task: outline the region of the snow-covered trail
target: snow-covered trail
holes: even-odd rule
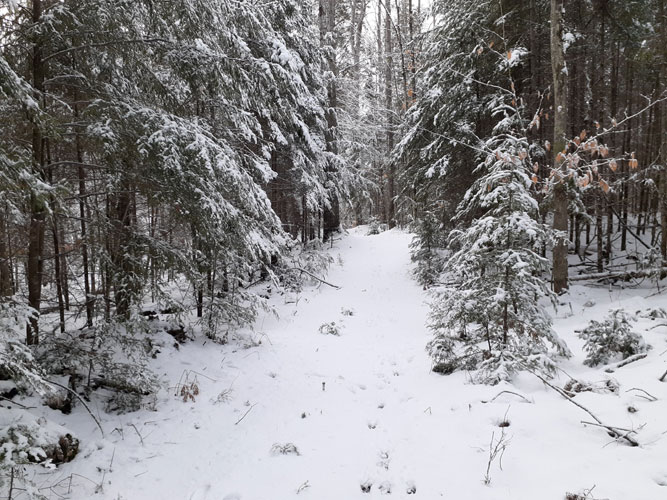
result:
[[[663,477],[661,427],[654,427],[656,443],[648,445],[643,451],[609,443],[606,433],[582,427],[578,410],[528,375],[517,377],[516,386],[489,387],[467,384],[464,371],[445,377],[432,373],[425,345],[430,336],[425,326],[427,311],[425,294],[410,276],[409,234],[394,230],[370,237],[361,229],[352,231],[330,251],[336,260],[326,280],[341,286],[340,291],[324,285],[304,291],[297,304],[283,304],[283,298],[274,294],[280,319],[268,314],[259,317],[253,337],[262,344],[216,346],[196,341],[159,355],[156,366],[173,387],[187,369],[197,373],[199,392],[194,401],[184,402],[171,392],[160,395],[157,412],[143,411],[106,418],[107,439],[87,443],[78,460],[61,468],[63,479],[73,471],[89,479],[76,478],[75,498],[90,498],[97,483],[103,485],[96,498],[120,499],[251,500],[362,500],[373,498],[508,500],[563,499],[565,491],[579,491],[597,484],[596,494],[617,499],[657,499]],[[584,396],[618,424],[634,425],[618,397],[591,395]],[[500,470],[498,459],[490,465],[491,485],[484,485],[490,440],[505,432],[509,443]],[[488,405],[484,402],[505,389],[522,392],[537,403],[533,405],[507,393]],[[340,336],[320,334],[319,326],[333,321],[340,326]],[[649,406],[638,415],[660,423],[660,410]],[[577,328],[591,311],[583,309],[566,323]],[[82,415],[80,435],[94,435],[94,425]],[[294,445],[300,454],[272,453],[274,446]],[[498,424],[506,417],[512,424],[503,431]],[[650,494],[636,495],[638,484]],[[573,361],[566,369],[577,369]]]
[[[429,498],[420,490],[417,454],[431,455],[432,436],[418,421],[431,418],[436,397],[422,398],[424,380],[433,377],[424,347],[428,338],[425,323],[427,309],[424,293],[410,276],[409,235],[396,230],[368,237],[363,230],[353,230],[331,252],[335,260],[326,279],[342,288],[337,290],[325,285],[305,292],[297,304],[278,304],[279,320],[268,313],[257,321],[255,337],[263,342],[247,349],[189,344],[170,354],[174,362],[160,364],[170,370],[164,376],[175,384],[186,368],[213,378],[198,377],[200,393],[195,402],[184,403],[173,396],[158,402],[159,422],[149,412],[119,416],[116,428],[122,429],[123,439],[138,441],[140,432],[145,444],[134,447],[117,446],[105,489],[107,498],[144,499],[157,498],[266,500],[296,498],[298,487],[303,486],[298,498],[337,499],[368,498],[389,490],[399,498],[416,489],[418,497]],[[277,455],[271,451],[275,444],[295,444],[300,455]],[[340,336],[319,334],[319,325],[334,321],[340,327]],[[232,387],[226,402],[213,403],[218,394]],[[371,486],[369,493],[363,492],[361,485]],[[199,362],[184,366],[185,359]]]

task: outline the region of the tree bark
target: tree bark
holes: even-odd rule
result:
[[[8,240],[7,221],[7,212],[4,206],[0,206],[0,301],[4,297],[12,296],[13,292]]]
[[[394,133],[393,129],[394,125],[393,96],[393,53],[391,27],[391,4],[389,0],[385,0],[385,22],[384,26],[385,42],[384,46],[385,62],[385,101],[386,123],[386,145],[387,155],[389,156],[394,147]],[[395,191],[395,164],[390,160],[387,166],[386,175],[387,175],[386,214],[386,221],[390,228],[395,227],[395,207],[394,203]]]
[[[39,314],[41,303],[44,239],[46,211],[46,206],[42,196],[32,191],[30,195],[29,205],[30,209],[29,238],[27,261],[28,305],[38,313],[30,319],[26,329],[26,344],[31,345],[39,344]],[[42,101],[45,76],[45,64],[43,60],[43,42],[40,34],[37,34],[32,53],[32,72],[33,86],[36,92],[36,100]],[[44,168],[43,134],[39,123],[34,119],[32,125],[32,172],[44,180]],[[42,11],[42,0],[32,0],[32,20],[35,25],[41,23]]]
[[[660,190],[661,196],[660,201],[661,223],[661,238],[660,247],[663,266],[667,263],[667,101],[663,101],[661,113],[661,132],[662,140],[660,145],[661,149],[661,160],[663,164],[663,169],[661,175],[661,183]],[[662,57],[661,86],[663,97],[667,97],[667,8],[665,5],[666,0],[660,0],[659,9],[661,32]]]
[[[559,233],[553,250],[553,284],[555,293],[560,293],[568,289],[568,247],[565,239],[568,227],[568,196],[566,184],[567,178],[565,161],[560,159],[559,154],[566,149],[565,135],[567,130],[567,75],[565,69],[565,57],[563,41],[563,0],[551,0],[551,56],[553,83],[554,111],[553,169],[556,171],[554,191],[554,214],[553,229]]]

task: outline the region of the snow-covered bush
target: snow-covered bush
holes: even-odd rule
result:
[[[293,455],[300,456],[300,453],[297,447],[292,443],[288,443],[282,444],[278,443],[274,443],[271,449],[271,455]]]
[[[616,358],[624,359],[632,355],[647,351],[650,347],[645,342],[641,335],[631,330],[632,317],[620,309],[610,310],[609,316],[601,322],[591,320],[588,326],[578,336],[585,341],[584,349],[588,353],[584,363],[590,367],[608,363]]]
[[[427,211],[423,215],[417,225],[414,238],[410,244],[412,261],[416,263],[416,267],[413,272],[419,283],[425,286],[430,286],[435,283],[443,268],[443,258],[441,254],[443,244],[442,239],[442,234],[440,228],[441,224],[433,212]]]
[[[326,335],[340,336],[340,326],[335,321],[331,321],[333,322],[323,323],[319,328],[319,333]]]
[[[265,298],[257,294],[248,292],[236,286],[225,292],[221,292],[206,300],[202,320],[202,330],[207,337],[216,342],[223,344],[227,342],[230,334],[245,325],[252,324],[259,310],[269,310]]]
[[[44,380],[42,371],[35,359],[32,352],[24,343],[25,326],[27,322],[35,313],[32,309],[25,305],[22,300],[16,300],[12,298],[0,300],[0,372],[6,378],[11,378],[22,390],[44,394],[50,392],[51,388]]]
[[[86,391],[101,387],[117,392],[144,396],[155,392],[159,388],[157,378],[148,367],[149,344],[145,341],[150,330],[144,319],[139,315],[133,315],[133,321],[120,323],[103,323],[96,327],[75,332],[56,333],[44,337],[36,352],[37,358],[41,366],[50,373],[70,376],[70,384],[84,383]],[[131,405],[125,411],[136,405]]]
[[[71,461],[77,454],[79,450],[79,440],[68,430],[43,418],[37,418],[26,411],[19,409],[10,409],[0,408],[0,495],[7,494],[7,487],[9,482],[13,482],[14,494],[18,490],[26,494],[25,498],[38,499],[45,499],[36,486],[23,473],[23,466],[27,464],[38,463],[45,465],[62,463]]]
[[[386,230],[386,226],[385,224],[381,224],[379,220],[374,217],[369,221],[367,235],[377,235]]]

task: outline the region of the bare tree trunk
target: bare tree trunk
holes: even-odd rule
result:
[[[79,207],[82,263],[85,299],[86,323],[86,327],[92,327],[93,323],[94,309],[94,297],[91,287],[91,276],[89,262],[89,244],[87,231],[86,208],[86,174],[83,165],[83,154],[81,142],[81,137],[77,126],[75,138],[76,156],[78,165],[77,170],[79,197],[78,203]],[[74,103],[74,116],[77,123],[79,118],[79,111],[78,104]],[[74,98],[78,102],[78,93],[75,91]]]
[[[5,206],[0,206],[0,299],[13,295],[12,276],[10,261],[10,257],[8,241],[7,218],[7,212]]]
[[[567,90],[566,85],[567,79],[563,38],[563,0],[551,0],[551,53],[553,84],[554,108],[554,129],[553,152],[554,158],[553,169],[557,172],[554,190],[554,214],[553,229],[559,232],[553,251],[553,284],[555,293],[560,293],[568,288],[568,247],[565,239],[568,228],[568,197],[566,185],[566,162],[558,155],[567,148],[565,138],[567,130]]]
[[[27,266],[28,305],[39,314],[41,304],[44,238],[46,211],[45,203],[41,196],[31,191],[29,204],[30,208],[29,241],[28,247]],[[32,70],[33,86],[37,92],[36,99],[41,101],[44,88],[45,70],[45,65],[42,60],[43,43],[41,39],[41,34],[37,34],[32,53]],[[33,172],[43,179],[44,175],[43,166],[44,166],[43,135],[39,123],[32,121],[32,152]],[[31,345],[39,344],[39,316],[34,316],[29,321],[26,331],[26,344]],[[32,22],[37,25],[41,22],[42,14],[42,0],[32,0]]]
[[[394,125],[393,96],[393,54],[391,26],[392,22],[391,17],[391,2],[387,0],[385,4],[385,44],[384,48],[385,52],[385,106],[387,119],[386,120],[386,143],[387,155],[390,155],[394,145],[394,133],[393,129]],[[395,165],[390,161],[386,170],[387,180],[386,212],[387,218],[387,222],[390,228],[395,227],[395,208],[394,204],[395,190]]]
[[[53,246],[54,256],[54,267],[56,287],[56,295],[58,304],[59,318],[59,326],[61,333],[65,333],[65,313],[62,282],[61,255],[60,257],[61,248],[59,238],[58,216],[54,197],[50,194],[50,200],[52,213],[51,220],[51,226]],[[47,170],[49,183],[53,186],[53,170],[51,166],[50,141],[45,141],[48,165]]]
[[[603,219],[603,203],[602,194],[598,187],[596,194],[595,210],[596,214],[596,240],[597,252],[596,256],[597,272],[603,272],[603,227],[602,223]]]
[[[119,191],[114,195],[113,220],[114,240],[112,257],[113,269],[111,282],[114,288],[116,311],[116,316],[126,319],[129,318],[131,304],[137,291],[137,278],[136,274],[140,272],[135,265],[132,244],[132,234],[135,218],[132,194],[133,190],[129,179],[123,178],[119,184]]]
[[[661,159],[663,166],[663,170],[661,176],[660,196],[661,228],[661,240],[660,245],[663,267],[667,262],[667,101],[663,101],[661,112],[661,132],[662,140],[660,145],[661,151]],[[667,8],[665,5],[665,0],[660,0],[659,11],[661,30],[662,59],[661,86],[663,97],[667,97],[665,94],[667,91]]]

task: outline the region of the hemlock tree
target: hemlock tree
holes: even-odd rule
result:
[[[405,165],[398,176],[401,197],[410,201],[401,205],[412,209],[411,217],[421,218],[420,209],[436,210],[436,214],[442,223],[443,233],[453,228],[450,223],[464,194],[474,179],[469,165],[478,159],[476,148],[480,138],[490,131],[487,103],[489,90],[479,82],[495,80],[497,56],[480,43],[495,10],[491,2],[457,1],[435,2],[434,11],[441,22],[432,31],[424,34],[423,67],[420,77],[422,91],[416,101],[406,112],[402,130],[403,136],[394,151],[395,161]]]
[[[554,346],[556,354],[569,355],[568,349],[551,328],[551,319],[542,303],[550,301],[555,304],[555,298],[543,276],[549,270],[548,261],[539,255],[539,248],[548,238],[548,230],[538,219],[538,204],[530,192],[532,184],[529,145],[523,135],[513,130],[518,114],[517,108],[498,99],[492,114],[500,118],[493,137],[485,143],[488,154],[478,168],[483,174],[468,191],[459,209],[457,219],[475,216],[468,228],[454,230],[449,237],[453,253],[446,263],[442,280],[450,284],[435,289],[429,323],[436,336],[427,347],[434,358],[434,371],[449,372],[463,368],[476,371],[474,380],[493,384],[510,378],[514,372],[527,368],[547,373],[553,370],[553,353],[549,348]]]
[[[352,178],[337,154],[326,150],[326,88],[312,2],[285,0],[259,4],[244,0],[179,1],[44,0],[30,3],[33,8],[0,9],[0,111],[7,120],[0,120],[0,325],[29,323],[27,343],[42,345],[22,350],[50,373],[71,374],[70,381],[119,381],[119,369],[125,372],[118,386],[142,393],[149,390],[144,370],[128,370],[137,363],[115,363],[122,350],[144,356],[144,337],[154,332],[138,313],[146,302],[180,313],[197,310],[203,332],[223,342],[230,330],[250,323],[263,300],[249,285],[286,266],[282,260],[294,245],[280,223],[296,223],[295,239],[320,238],[322,212],[334,192],[343,203]],[[295,212],[282,212],[269,193],[279,174],[290,180],[281,196],[294,201]],[[0,364],[11,358],[17,340],[15,330],[0,339]],[[51,330],[52,315],[39,318],[38,309],[57,304],[61,323]],[[325,168],[336,164],[337,182],[332,186]],[[85,312],[84,334],[70,335],[70,331],[83,325],[76,320]],[[69,301],[73,312],[64,313]]]

